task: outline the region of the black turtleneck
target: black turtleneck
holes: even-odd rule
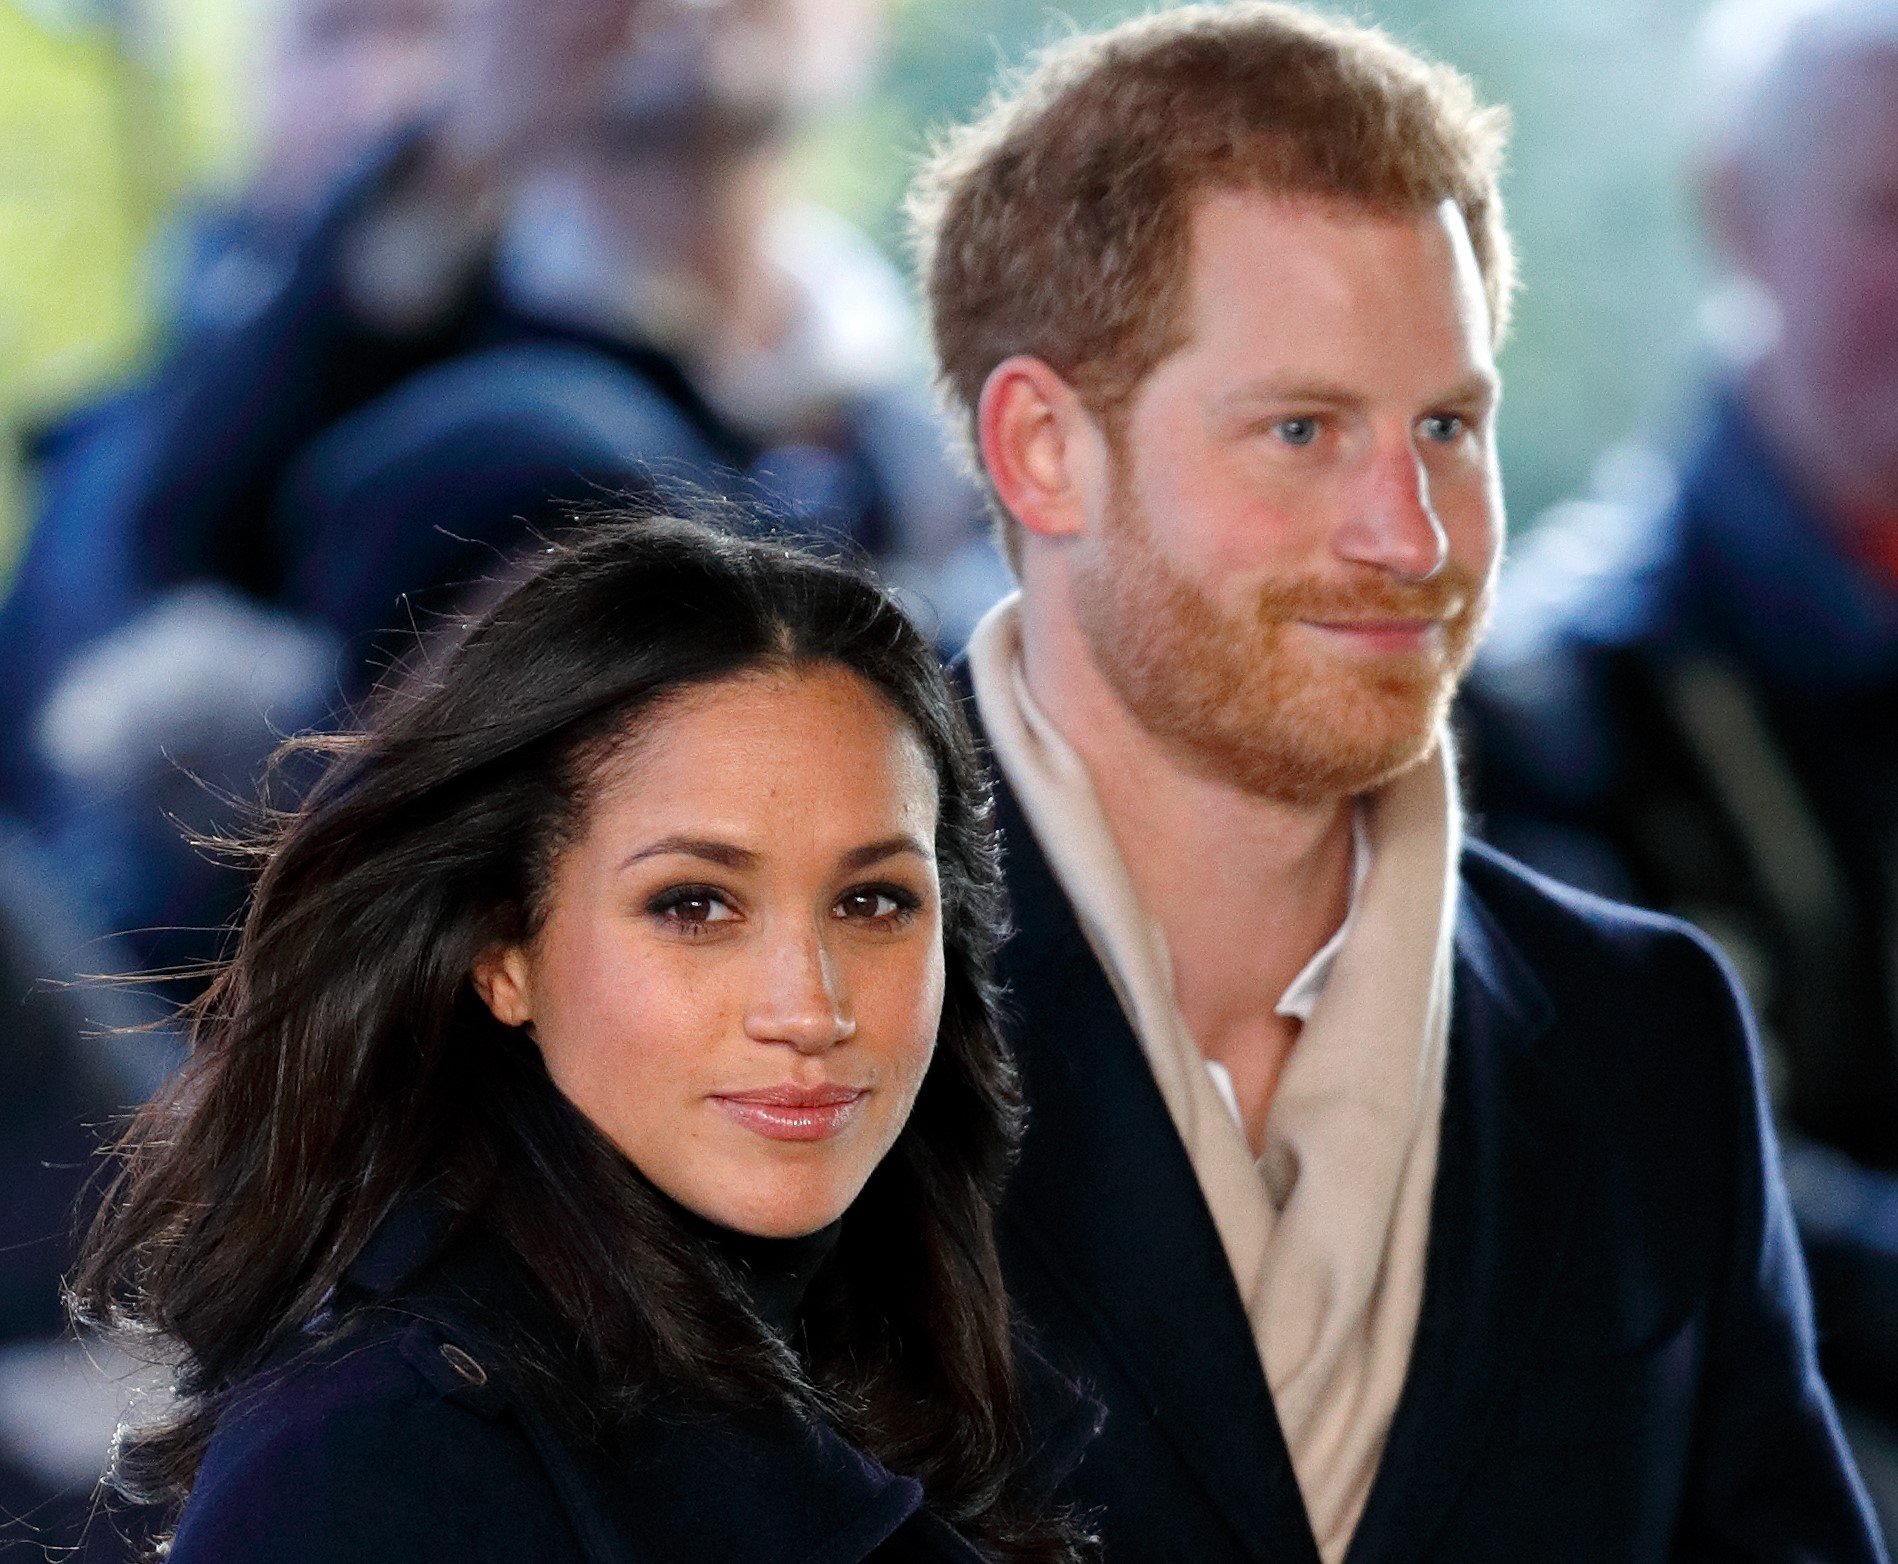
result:
[[[810,1234],[791,1238],[769,1238],[746,1234],[717,1224],[682,1209],[689,1228],[737,1275],[745,1300],[760,1319],[778,1335],[789,1338],[798,1310],[816,1274],[834,1250],[841,1232],[842,1218]]]

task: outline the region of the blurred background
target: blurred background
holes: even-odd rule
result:
[[[1697,112],[1684,73],[1684,47],[1704,0],[1387,0],[1341,9],[1459,66],[1516,117],[1507,193],[1528,284],[1503,365],[1508,385],[1504,453],[1512,512],[1525,519],[1586,485],[1603,455],[1681,415],[1707,276],[1680,167]],[[181,260],[175,221],[181,205],[226,199],[242,188],[266,130],[256,65],[283,0],[4,0],[0,7],[0,421],[16,436],[149,352]],[[896,203],[931,126],[952,121],[988,92],[997,70],[1060,27],[1097,25],[1142,8],[1087,0],[1051,7],[1028,0],[895,0],[887,12],[886,69],[864,97],[806,129],[797,171],[806,193],[854,221],[894,256],[901,236]],[[0,540],[11,559],[30,503],[16,443],[0,491]],[[347,29],[352,5],[336,0],[332,31]]]
[[[537,532],[610,495],[658,504],[686,489],[741,498],[781,526],[870,554],[950,654],[1007,581],[931,403],[898,207],[920,152],[1043,39],[1143,9],[1105,0],[0,0],[0,4],[0,1189],[0,1555],[120,1558],[140,1516],[100,1511],[92,1490],[113,1427],[141,1393],[130,1363],[64,1330],[58,1296],[100,1131],[162,1079],[181,1052],[168,1018],[225,944],[244,882],[186,839],[230,829],[279,737],[336,722],[443,617],[478,603]],[[1496,626],[1460,717],[1475,828],[1562,879],[1693,917],[1734,957],[1758,1008],[1831,1378],[1886,1527],[1898,1508],[1898,0],[1377,0],[1340,9],[1460,68],[1515,117],[1505,192],[1525,283],[1503,359],[1501,449],[1515,543]],[[74,980],[144,973],[137,987]]]

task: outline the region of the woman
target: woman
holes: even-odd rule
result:
[[[1094,1426],[1091,1407],[1049,1420],[1040,1401],[1066,1389],[1012,1352],[990,1216],[1020,1113],[988,972],[1000,920],[995,852],[970,743],[931,651],[888,599],[855,573],[686,523],[599,523],[548,557],[353,740],[272,836],[237,952],[195,1009],[191,1062],[139,1119],[74,1288],[82,1319],[137,1328],[177,1344],[179,1396],[166,1420],[122,1438],[114,1478],[128,1493],[184,1502],[170,1561],[317,1560],[1070,1559],[1076,1543],[1047,1500]],[[1021,1436],[1032,1396],[1039,1447]]]

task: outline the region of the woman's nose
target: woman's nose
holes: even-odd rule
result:
[[[764,954],[764,963],[747,1012],[746,1033],[756,1041],[787,1044],[804,1053],[819,1053],[848,1040],[857,1030],[844,985],[819,930],[801,930],[771,940]]]

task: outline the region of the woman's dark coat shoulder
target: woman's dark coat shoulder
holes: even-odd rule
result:
[[[579,1564],[587,1556],[543,1464],[502,1394],[471,1382],[453,1361],[461,1350],[431,1321],[389,1319],[332,1342],[259,1379],[222,1416],[172,1547],[175,1564],[268,1557],[280,1564],[327,1564],[375,1558],[414,1564],[508,1558]]]
[[[670,1564],[700,1558],[735,1564],[824,1559],[825,1564],[918,1564],[928,1560],[977,1564],[979,1553],[928,1507],[916,1480],[889,1471],[827,1426],[772,1407],[737,1412],[658,1398],[608,1440],[576,1441],[509,1385],[507,1358],[485,1326],[500,1287],[493,1254],[443,1237],[436,1222],[411,1210],[389,1223],[352,1270],[341,1328],[331,1328],[243,1387],[223,1412],[176,1534],[169,1564],[212,1564],[269,1557],[273,1564],[475,1564],[532,1559],[538,1564]],[[1053,1494],[1098,1426],[1099,1410],[1031,1356],[1021,1366],[1039,1445],[1021,1478],[1024,1491]]]

